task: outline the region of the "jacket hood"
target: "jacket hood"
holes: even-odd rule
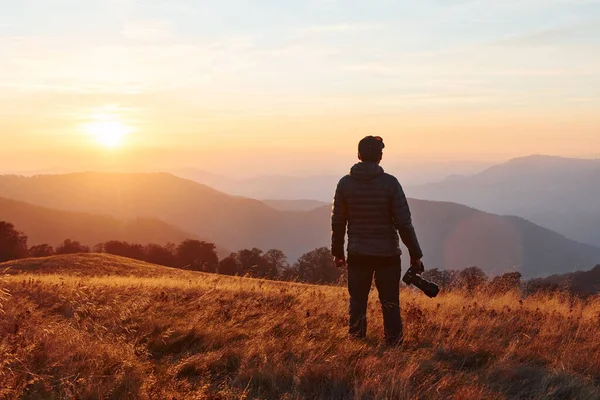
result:
[[[363,162],[359,162],[352,167],[350,172],[350,176],[358,180],[369,180],[379,176],[384,173],[383,169],[379,164],[375,163]]]

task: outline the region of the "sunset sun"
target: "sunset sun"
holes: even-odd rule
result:
[[[127,135],[133,131],[132,127],[121,120],[118,115],[109,115],[104,114],[100,115],[95,115],[92,120],[82,125],[82,128],[85,133],[93,137],[98,144],[108,148],[117,148],[122,146]]]

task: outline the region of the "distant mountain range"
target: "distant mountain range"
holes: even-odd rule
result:
[[[52,175],[32,177],[0,176],[0,196],[59,210],[107,215],[117,219],[154,218],[198,237],[207,238],[222,246],[234,250],[252,247],[282,249],[292,260],[317,247],[328,246],[330,234],[330,205],[306,211],[280,211],[260,201],[225,194],[207,186],[166,174],[79,173],[66,175]],[[411,200],[415,224],[426,255],[425,261],[429,267],[456,269],[476,265],[492,274],[518,269],[526,276],[540,276],[592,268],[600,262],[600,248],[575,242],[553,232],[516,217],[501,217],[456,204],[428,201]]]
[[[295,200],[300,199],[310,199],[330,203],[333,197],[335,187],[343,175],[349,171],[354,162],[350,160],[347,166],[334,174],[328,173],[313,174],[309,176],[278,173],[253,177],[245,179],[233,179],[225,175],[194,168],[181,168],[165,171],[180,177],[204,184],[225,193],[259,199]],[[456,174],[470,174],[482,170],[490,165],[489,163],[470,161],[415,163],[399,163],[391,159],[386,159],[384,167],[390,172],[396,174],[404,185],[435,182],[446,177],[449,170]]]
[[[206,185],[225,193],[259,199],[295,200],[300,199],[315,199],[320,201],[333,198],[335,187],[341,176],[327,175],[299,176],[273,175],[267,175],[245,179],[234,179],[221,175],[201,170],[188,168],[174,170],[174,175]]]
[[[406,188],[407,192],[413,197],[430,200],[456,202],[494,213],[516,215],[523,217],[575,240],[594,245],[600,246],[600,159],[573,159],[545,156],[531,156],[512,160],[506,163],[492,167],[476,175],[465,177],[455,177],[438,183]]]

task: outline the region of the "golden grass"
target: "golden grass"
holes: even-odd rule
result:
[[[386,398],[417,399],[600,399],[600,300],[574,300],[557,295],[539,296],[521,301],[516,293],[491,298],[482,292],[469,296],[459,293],[447,293],[434,300],[407,289],[402,292],[402,309],[406,338],[402,349],[391,349],[381,345],[382,322],[375,296],[369,304],[369,336],[364,342],[346,338],[347,293],[344,288],[264,281],[172,270],[111,256],[88,255],[46,259],[45,267],[31,267],[32,259],[10,264],[13,275],[5,275],[0,284],[11,294],[3,296],[0,318],[0,398],[47,399],[71,398],[90,399],[231,399],[235,398],[286,399]],[[94,261],[112,275],[95,276]]]

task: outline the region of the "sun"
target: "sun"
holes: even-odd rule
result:
[[[118,115],[110,114],[97,114],[92,117],[92,120],[82,125],[82,128],[85,133],[93,137],[97,143],[107,148],[117,148],[123,146],[126,136],[132,132],[133,132],[133,128],[122,121]]]

